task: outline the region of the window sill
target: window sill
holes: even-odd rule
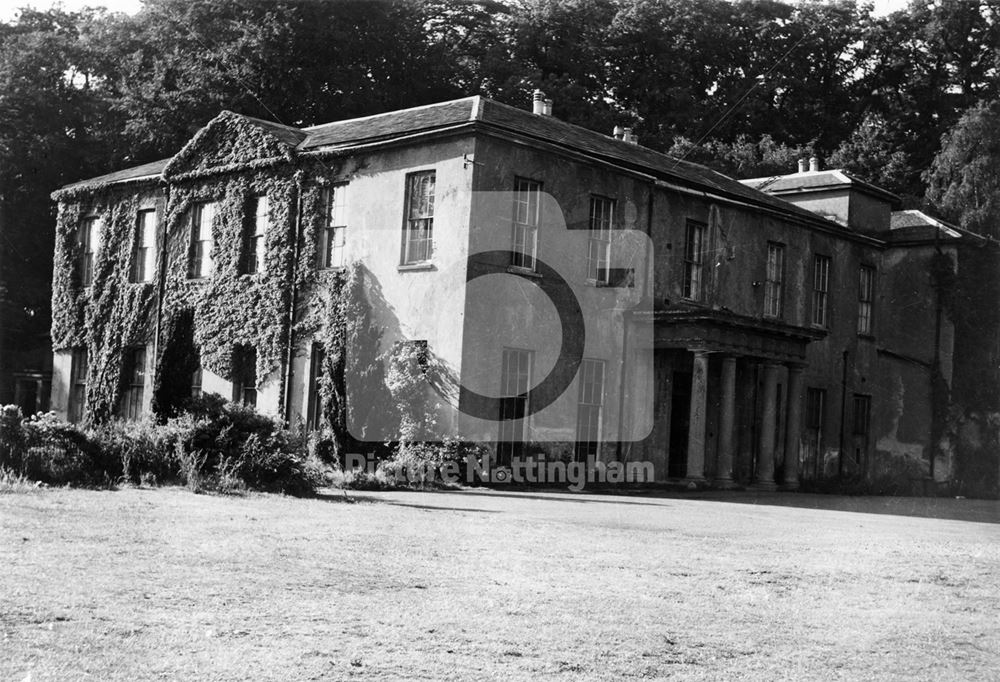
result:
[[[433,263],[429,262],[420,262],[422,263],[401,264],[397,266],[397,271],[402,272],[432,271],[437,269]]]
[[[512,265],[509,265],[506,269],[507,273],[531,278],[542,279],[542,275],[536,271],[531,269]]]
[[[587,278],[584,283],[588,286],[592,286],[596,288],[607,288],[611,286],[609,282],[606,282],[599,280],[591,278]]]

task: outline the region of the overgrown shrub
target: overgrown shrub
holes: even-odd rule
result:
[[[62,421],[52,412],[33,416],[21,422],[25,446],[20,471],[30,478],[52,484],[111,485],[121,477],[121,459],[114,453],[103,450],[89,434],[75,425]]]
[[[9,406],[0,410],[0,466],[14,474],[53,484],[106,485],[122,482],[145,485],[180,483],[195,491],[214,490],[237,492],[247,489],[307,495],[326,482],[326,465],[309,453],[308,437],[286,430],[278,421],[210,395],[194,403],[190,411],[159,424],[150,417],[134,422],[112,421],[87,431],[58,419],[52,413],[24,419],[17,408]]]

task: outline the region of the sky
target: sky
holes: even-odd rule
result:
[[[57,0],[0,0],[0,20],[9,20],[14,17],[18,8],[28,6],[44,9],[60,4],[65,8],[69,10],[79,9],[85,6],[103,6],[113,11],[118,11],[133,14],[141,8],[141,0],[61,0],[61,2]],[[884,15],[907,6],[908,0],[874,0],[874,7],[876,15]]]

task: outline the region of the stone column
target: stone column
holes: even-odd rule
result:
[[[732,472],[735,448],[734,433],[736,386],[736,357],[727,355],[722,358],[722,368],[719,446],[715,484],[721,488],[732,488],[734,484]]]
[[[756,479],[753,487],[760,490],[775,490],[774,471],[775,437],[777,410],[777,394],[778,372],[781,366],[774,362],[765,362],[763,365],[764,375],[763,406],[761,418],[759,437],[759,448]]]
[[[787,409],[785,443],[784,488],[795,491],[799,486],[799,457],[801,430],[802,374],[804,367],[798,363],[789,363],[788,368]]]
[[[689,420],[689,432],[688,439],[686,481],[691,482],[704,482],[704,474],[707,398],[708,368],[708,350],[693,350],[694,355]]]

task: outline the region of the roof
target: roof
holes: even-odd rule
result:
[[[807,171],[780,176],[745,179],[739,182],[767,193],[778,195],[812,191],[828,190],[845,188],[856,189],[896,205],[900,203],[898,196],[859,178],[841,169],[828,169],[830,170]]]
[[[933,217],[919,210],[892,211],[890,219],[890,239],[896,241],[948,239],[954,240],[963,239],[986,240],[983,236],[952,224]]]
[[[306,128],[308,136],[299,146],[299,150],[333,149],[390,138],[396,136],[445,128],[465,123],[478,122],[493,128],[516,133],[614,162],[620,165],[719,193],[811,220],[824,220],[812,212],[748,187],[736,180],[701,165],[681,160],[639,145],[626,142],[561,120],[555,117],[541,115],[477,96],[447,102]]]
[[[293,127],[265,120],[247,116],[242,117],[248,121],[253,123],[269,132],[280,141],[289,146],[296,147],[308,136],[303,130]]]
[[[167,158],[114,172],[100,176],[80,181],[67,185],[62,189],[69,189],[86,185],[100,185],[113,184],[144,179],[158,178],[171,159]]]
[[[301,151],[326,147],[347,146],[361,142],[368,142],[431,130],[460,123],[466,123],[475,120],[476,96],[463,99],[319,125],[303,129],[306,136],[298,147]]]
[[[698,164],[674,158],[659,152],[563,121],[553,116],[542,115],[476,96],[336,122],[300,129],[249,117],[243,117],[260,126],[289,146],[300,152],[340,149],[463,125],[479,126],[532,138],[663,179],[771,209],[843,231],[843,227],[770,194],[756,190],[746,181],[741,182]],[[73,184],[68,187],[156,177],[168,163],[168,159]]]

